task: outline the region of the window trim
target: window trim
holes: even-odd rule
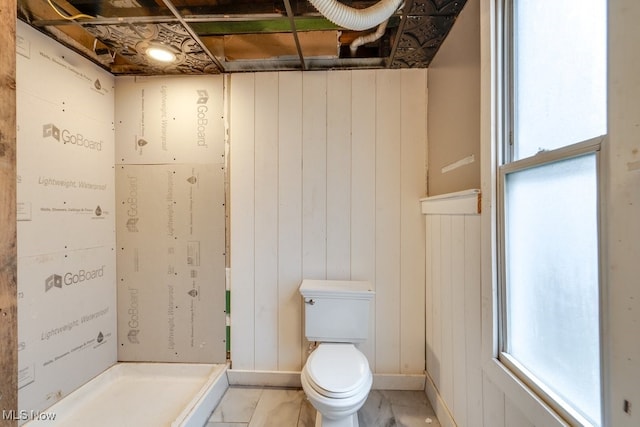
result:
[[[485,364],[485,368],[495,379],[504,378],[501,371],[526,390],[526,394],[538,401],[565,423],[572,425],[592,426],[590,422],[544,385],[537,382],[532,374],[505,351],[507,314],[506,309],[505,220],[505,189],[506,175],[515,172],[591,153],[596,155],[597,204],[598,276],[600,395],[600,425],[604,426],[609,418],[609,406],[606,393],[608,377],[608,356],[606,352],[606,314],[607,303],[605,233],[605,174],[603,157],[608,138],[606,134],[551,150],[544,150],[526,158],[514,160],[515,149],[514,136],[516,95],[515,86],[515,41],[513,36],[515,0],[496,0],[494,10],[495,52],[494,63],[496,70],[493,83],[496,94],[494,107],[496,132],[491,144],[495,144],[495,157],[493,166],[495,209],[493,223],[494,237],[493,244],[496,258],[493,262],[495,273],[493,331],[493,348],[492,363]]]
[[[480,276],[482,309],[482,344],[480,349],[483,388],[485,397],[482,423],[487,426],[505,424],[507,406],[520,411],[533,426],[568,427],[568,423],[498,360],[498,292],[499,288],[498,243],[499,224],[497,219],[499,200],[497,189],[498,168],[501,163],[501,152],[503,145],[505,100],[504,95],[504,50],[502,46],[504,39],[504,0],[484,0],[480,2],[481,88],[481,130],[480,134],[481,154],[481,185],[482,195]],[[602,146],[601,188],[606,189],[610,185],[608,168],[610,161],[609,135]],[[610,424],[612,415],[610,392],[603,394],[604,411],[602,416],[604,425]],[[607,382],[603,382],[604,390],[610,390],[610,353],[604,352],[603,374]],[[602,221],[606,220],[607,192],[601,197]],[[608,339],[609,318],[603,316],[603,338]],[[603,298],[609,298],[605,294],[608,289],[607,283],[602,281]],[[601,261],[605,266],[608,253],[604,252]],[[602,277],[608,277],[607,273],[602,269]],[[604,339],[601,344],[606,348]],[[605,311],[610,311],[605,304]],[[606,243],[604,237],[601,242]]]
[[[501,44],[500,48],[501,50],[500,55],[501,78],[498,85],[501,89],[501,101],[499,105],[501,109],[499,116],[502,120],[503,133],[497,143],[499,144],[498,153],[498,167],[510,163],[514,157],[514,134],[515,112],[516,99],[515,94],[515,67],[513,67],[515,55],[515,44],[512,35],[514,32],[514,14],[515,16],[514,0],[498,0],[501,4],[500,10],[501,26],[499,31]]]
[[[541,381],[536,381],[535,377],[522,365],[508,353],[502,352],[499,355],[499,359],[502,364],[524,384],[536,394],[540,399],[560,416],[564,420],[573,426],[593,426],[590,422],[566,403],[563,405],[564,401]]]

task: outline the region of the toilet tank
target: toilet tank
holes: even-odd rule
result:
[[[309,341],[330,342],[345,342],[356,343],[365,341],[368,337],[368,329],[370,317],[370,303],[375,293],[370,283],[366,281],[309,280],[302,280],[299,290],[304,300],[305,335]]]

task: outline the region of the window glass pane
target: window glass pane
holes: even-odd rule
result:
[[[514,69],[515,100],[514,147],[514,160],[531,156],[541,149],[550,150],[606,134],[606,0],[570,0],[536,1],[516,1],[514,21],[515,36]]]
[[[596,156],[594,153],[508,174],[505,185],[506,198],[505,213],[506,239],[507,351],[534,375],[574,408],[598,426],[600,418],[598,241]]]

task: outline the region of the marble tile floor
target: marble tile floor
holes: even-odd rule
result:
[[[302,389],[259,387],[248,387],[232,386],[226,392],[217,408],[213,411],[205,427],[314,427],[316,411],[306,398]],[[406,391],[372,390],[365,404],[358,413],[360,427],[441,427],[423,391]]]

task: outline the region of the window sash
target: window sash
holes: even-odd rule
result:
[[[599,152],[602,144],[605,138],[605,134],[591,139],[553,150],[547,151],[542,151],[533,156],[500,165],[499,170],[501,177],[500,182],[502,182],[502,175],[558,161],[575,157],[593,152]]]
[[[602,202],[600,195],[602,193],[600,152],[606,136],[600,136],[595,138],[551,151],[543,151],[534,156],[502,165],[498,169],[498,209],[497,216],[499,225],[498,230],[499,254],[498,325],[498,359],[521,381],[532,390],[550,407],[566,420],[575,425],[592,425],[589,421],[538,379],[513,357],[508,352],[507,279],[506,248],[506,199],[506,179],[509,174],[592,153],[596,154],[596,177],[598,189],[597,199],[598,243],[598,253],[602,255],[601,240],[602,218],[601,220]],[[603,396],[604,379],[603,372],[603,343],[602,336],[603,302],[602,279],[603,273],[602,256],[598,255],[598,270],[599,294],[600,346],[599,350],[600,358],[600,396]],[[600,416],[604,418],[604,403],[601,397]]]
[[[496,47],[502,53],[497,65],[499,70],[498,77],[503,82],[500,86],[499,103],[501,109],[498,126],[503,130],[498,152],[498,165],[519,161],[529,157],[521,157],[516,160],[516,126],[518,103],[518,92],[516,88],[517,81],[516,74],[516,56],[517,44],[515,38],[516,4],[517,0],[498,0],[499,5],[497,9],[500,18],[498,31],[503,36],[498,38]],[[581,140],[574,140],[569,143],[577,144]],[[606,133],[606,128],[601,131]]]

